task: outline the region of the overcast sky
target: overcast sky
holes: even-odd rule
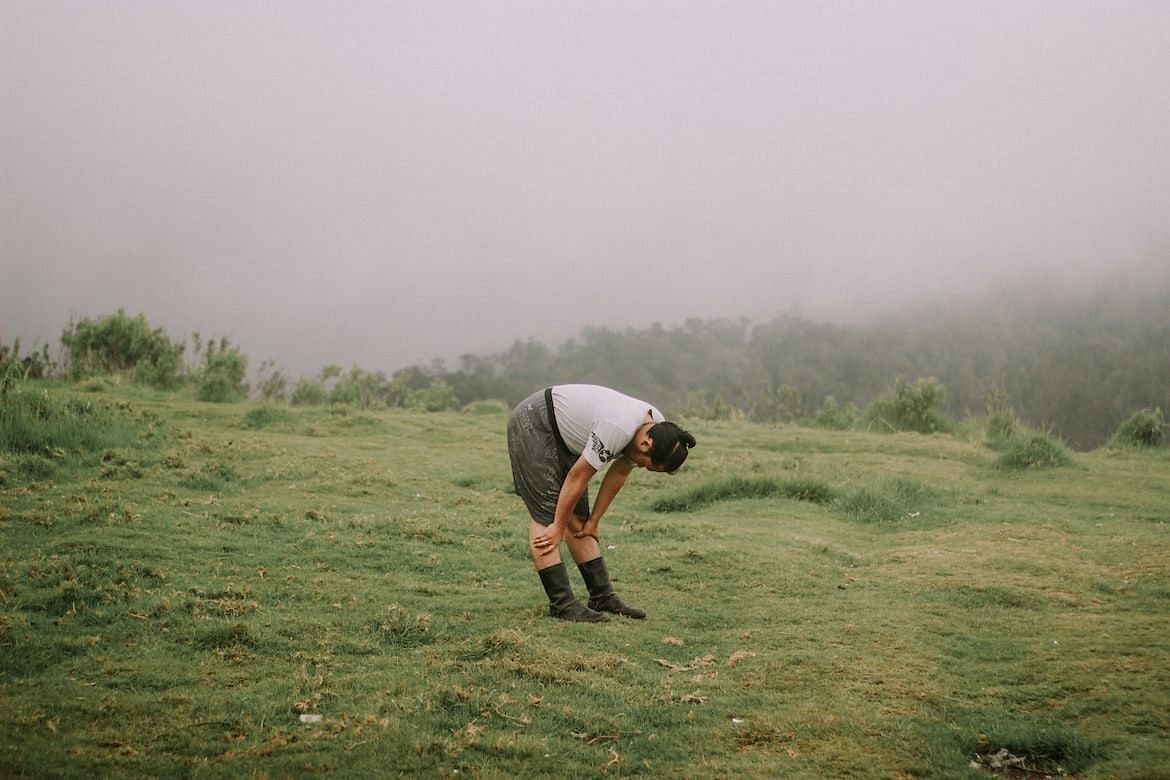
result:
[[[175,339],[228,335],[253,360],[274,359],[295,377],[333,362],[389,372],[408,364],[504,349],[516,338],[535,337],[554,347],[587,326],[622,328],[742,315],[760,323],[790,309],[826,319],[994,286],[1036,284],[1065,274],[1089,286],[1134,263],[1170,268],[1170,2],[1075,2],[571,1],[528,2],[0,0],[0,338],[56,344],[70,317],[140,312]]]

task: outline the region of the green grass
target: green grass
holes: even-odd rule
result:
[[[87,400],[110,412],[105,431],[123,437],[57,453],[9,449],[0,463],[0,776],[60,777],[427,776],[501,777],[963,777],[1018,776],[1157,778],[1170,764],[1170,644],[1165,627],[1170,600],[1170,490],[1165,452],[1078,452],[1074,468],[999,468],[995,450],[942,435],[872,434],[721,422],[696,430],[701,443],[678,476],[635,473],[602,523],[602,540],[619,593],[650,613],[646,620],[579,626],[550,619],[525,547],[527,519],[511,489],[501,413],[372,412],[199,403],[187,397],[113,387],[96,394],[49,387],[53,409]]]

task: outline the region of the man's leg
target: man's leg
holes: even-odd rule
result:
[[[537,537],[543,534],[545,527],[533,519],[530,523],[529,550],[546,593],[549,599],[549,615],[559,618],[579,622],[602,622],[609,620],[607,616],[584,605],[573,594],[565,565],[561,559],[559,547],[543,556],[533,543]]]
[[[605,560],[601,553],[599,542],[591,536],[576,538],[570,532],[566,537],[572,557],[577,564],[590,594],[588,605],[589,609],[618,614],[637,619],[644,618],[646,613],[642,610],[625,604],[615,593],[610,580]]]

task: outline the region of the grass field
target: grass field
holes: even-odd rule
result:
[[[602,541],[619,594],[649,612],[647,620],[581,625],[552,620],[526,551],[527,516],[511,488],[501,415],[217,405],[125,388],[90,394],[53,386],[46,396],[118,435],[58,448],[0,454],[0,777],[624,777],[1170,777],[1170,459],[1166,451],[1074,453],[1071,466],[1005,471],[983,442],[906,434],[886,435],[732,423],[692,424],[700,445],[676,477],[636,472],[602,525]]]

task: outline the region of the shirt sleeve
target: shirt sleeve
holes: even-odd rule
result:
[[[589,439],[583,453],[584,457],[591,466],[600,471],[605,464],[620,456],[632,438],[632,434],[610,423],[599,422],[589,431]]]

